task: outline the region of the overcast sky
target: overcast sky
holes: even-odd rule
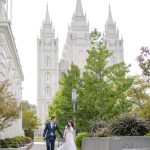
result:
[[[37,46],[36,40],[39,34],[43,19],[45,18],[46,6],[48,1],[49,7],[49,12],[54,26],[59,39],[59,57],[60,59],[65,39],[66,41],[67,28],[71,21],[71,18],[75,9],[76,0],[13,0],[13,8],[12,27],[21,62],[25,79],[23,83],[23,100],[29,100],[30,103],[36,104],[37,76]],[[96,28],[102,32],[108,15],[108,7],[110,2],[113,17],[119,29],[120,33],[123,37],[124,41],[124,48],[125,62],[132,65],[131,70],[133,74],[140,72],[135,60],[136,56],[139,54],[139,51],[142,46],[146,46],[150,47],[150,0],[82,0],[83,8],[87,15],[90,25],[90,30]]]

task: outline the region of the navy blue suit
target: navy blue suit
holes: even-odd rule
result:
[[[62,133],[57,125],[58,124],[54,124],[52,128],[51,126],[51,122],[50,122],[46,124],[43,134],[44,139],[45,137],[46,142],[47,150],[54,150],[55,144],[56,135],[55,133],[56,129],[62,138],[63,138],[63,134]]]

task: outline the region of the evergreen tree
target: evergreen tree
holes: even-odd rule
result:
[[[49,117],[53,115],[57,115],[61,128],[65,128],[64,127],[69,119],[73,119],[73,108],[71,98],[72,89],[75,88],[77,89],[79,84],[80,78],[80,73],[79,69],[76,65],[72,64],[71,66],[71,70],[67,70],[69,71],[61,77],[60,82],[60,89],[57,93],[54,98],[54,100],[53,104],[49,106]]]
[[[104,45],[101,41],[100,34],[97,30],[94,30],[91,35],[93,40],[92,39],[93,44],[92,42],[93,47],[92,50],[88,51],[89,56],[87,60],[87,64],[85,72],[83,73],[81,85],[80,85],[78,91],[79,97],[78,95],[77,122],[77,126],[83,131],[87,131],[90,124],[90,121],[95,120],[103,120],[108,121],[113,118],[123,113],[127,112],[131,110],[131,103],[128,102],[126,94],[127,90],[129,89],[132,84],[132,78],[126,76],[129,71],[129,67],[124,64],[124,62],[119,63],[112,66],[108,66],[108,58],[113,54],[107,50]]]
[[[113,54],[106,49],[103,43],[99,33],[96,29],[91,33],[92,45],[92,50],[88,51],[89,56],[87,60],[87,64],[84,71],[81,76],[78,66],[72,64],[71,69],[68,73],[63,75],[60,81],[60,89],[55,96],[53,104],[49,108],[49,116],[53,115],[57,115],[62,128],[66,125],[66,121],[73,118],[72,104],[71,99],[71,93],[73,88],[77,89],[77,111],[75,115],[76,119],[77,129],[81,131],[87,131],[90,125],[90,121],[99,119],[108,121],[114,117],[119,115],[122,113],[130,111],[131,107],[131,103],[128,102],[126,94],[127,91],[130,87],[132,83],[132,78],[126,76],[127,72],[128,74],[129,68],[123,63],[114,64],[113,66],[108,66],[107,60]]]

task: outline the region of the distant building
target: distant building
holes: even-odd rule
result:
[[[18,53],[13,35],[11,28],[11,26],[6,14],[5,7],[6,0],[0,0],[0,81],[9,80],[9,81],[11,84],[9,88],[9,91],[13,93],[16,98],[18,103],[20,103],[22,99],[22,82],[24,79],[22,69],[19,58]],[[22,118],[19,119],[13,122],[11,127],[7,128],[0,133],[0,138],[13,137],[11,136],[23,135],[24,133],[22,129]]]
[[[38,87],[37,96],[38,112],[38,116],[42,123],[42,128],[44,127],[44,123],[46,118],[48,114],[48,104],[51,104],[53,98],[57,91],[59,86],[58,82],[61,75],[63,73],[67,72],[67,71],[70,67],[72,62],[77,65],[78,65],[81,70],[84,70],[84,67],[86,63],[87,54],[87,50],[89,50],[91,45],[89,29],[89,25],[86,20],[86,16],[83,12],[82,3],[81,5],[81,0],[77,0],[76,9],[74,15],[73,14],[72,21],[70,27],[68,27],[68,33],[66,43],[64,47],[63,54],[61,59],[59,63],[58,60],[58,40],[55,36],[55,31],[52,26],[52,22],[50,22],[48,7],[47,8],[46,15],[41,32],[40,37],[37,41],[37,51],[38,55],[37,58],[38,66],[37,70],[38,74],[38,79],[37,83]]]
[[[62,57],[59,64],[59,74],[61,77],[61,74],[67,72],[68,68],[69,70],[72,63],[73,63],[79,66],[80,70],[83,71],[86,64],[86,59],[88,55],[87,50],[90,50],[91,46],[90,34],[89,29],[89,24],[86,19],[86,15],[84,14],[81,2],[81,0],[77,0],[77,2],[75,12],[73,15],[71,24],[68,28],[68,32],[65,46],[64,47]]]
[[[43,25],[40,33],[40,37],[41,38],[37,39],[37,65],[38,63],[37,72],[38,73],[37,78],[38,82],[37,83],[37,98],[37,104],[38,104],[37,108],[38,112],[38,116],[42,123],[42,128],[44,125],[44,123],[46,118],[48,114],[48,106],[51,102],[52,104],[52,99],[58,89],[59,71],[58,64],[59,66],[58,57],[58,40],[55,36],[55,31],[53,27],[49,17],[48,6],[47,7],[45,19],[43,22]]]
[[[49,15],[48,8],[47,6],[46,16],[41,30],[40,37],[37,41],[37,61],[38,65],[37,70],[37,100],[38,116],[42,124],[41,129],[43,129],[46,118],[48,115],[48,105],[52,103],[54,96],[58,90],[59,86],[59,80],[62,74],[67,72],[68,69],[70,69],[72,63],[73,63],[79,66],[81,72],[83,72],[86,64],[86,59],[88,56],[87,50],[91,50],[91,42],[89,28],[89,24],[86,19],[86,16],[83,11],[81,0],[77,0],[75,12],[73,15],[71,23],[68,27],[68,31],[66,41],[60,61],[59,63],[58,58],[58,40],[55,36],[55,31],[50,20]],[[107,21],[105,26],[104,37],[103,37],[107,48],[114,53],[112,57],[108,60],[110,65],[124,60],[123,55],[123,40],[119,38],[119,32],[116,28],[116,24],[113,21],[111,11],[109,8],[109,13]]]
[[[109,59],[108,61],[109,65],[114,65],[112,64],[118,63],[124,61],[124,55],[123,51],[124,51],[123,45],[123,41],[122,37],[120,40],[119,35],[119,30],[120,29],[116,28],[116,24],[113,20],[111,10],[109,6],[109,12],[107,20],[105,26],[104,36],[103,36],[105,44],[106,44],[106,48],[110,51],[114,53],[113,54]]]

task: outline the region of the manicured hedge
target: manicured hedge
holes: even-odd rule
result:
[[[16,148],[23,147],[28,144],[32,143],[32,139],[28,137],[24,136],[17,136],[17,137],[2,139],[0,141],[0,148]]]

